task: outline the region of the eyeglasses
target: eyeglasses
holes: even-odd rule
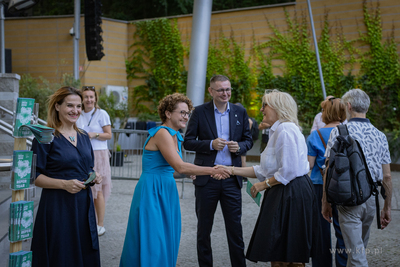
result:
[[[268,104],[264,102],[262,104],[262,109],[264,109],[267,105],[268,107]]]
[[[332,97],[327,100],[331,101],[332,105],[333,104],[333,100],[338,99],[334,97]]]
[[[181,111],[174,111],[180,113],[181,117],[184,118],[187,116],[189,119],[191,115],[191,112],[187,112],[183,110]]]
[[[228,88],[224,89],[223,88],[219,89],[215,89],[211,87],[211,89],[215,91],[219,94],[223,94],[223,92],[230,93],[232,90],[232,88]]]

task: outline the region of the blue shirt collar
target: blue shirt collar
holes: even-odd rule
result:
[[[226,111],[225,112],[229,113],[230,111],[230,104],[228,101]],[[214,111],[220,113],[214,102],[213,100]]]

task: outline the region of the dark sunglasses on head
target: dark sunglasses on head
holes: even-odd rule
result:
[[[82,91],[87,91],[88,90],[95,91],[95,87],[93,86],[83,86],[82,89]]]

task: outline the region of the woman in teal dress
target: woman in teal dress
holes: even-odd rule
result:
[[[136,186],[132,201],[126,235],[120,262],[120,267],[133,266],[152,267],[167,266],[176,266],[181,232],[181,217],[179,199],[176,183],[173,176],[174,170],[182,174],[195,175],[213,175],[220,174],[222,178],[230,177],[230,172],[220,167],[202,167],[183,162],[182,157],[181,145],[183,139],[178,130],[185,127],[193,107],[189,98],[179,93],[175,93],[162,98],[157,109],[163,125],[149,130],[149,136],[144,145],[142,163],[142,174]]]

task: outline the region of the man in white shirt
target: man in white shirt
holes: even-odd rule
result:
[[[392,187],[390,168],[390,162],[391,162],[388,143],[385,135],[372,125],[366,116],[370,103],[370,99],[366,93],[359,89],[352,89],[343,95],[342,100],[346,107],[349,135],[358,140],[361,146],[374,182],[382,182],[386,195],[384,206],[381,212],[381,221],[382,229],[388,226],[391,220],[391,209]],[[366,249],[369,238],[370,229],[376,210],[375,198],[371,197],[364,203],[357,206],[337,206],[339,214],[339,221],[348,256],[347,266],[368,266],[366,255]],[[331,205],[327,202],[324,190],[322,202],[322,214],[327,221],[331,222],[332,212]],[[330,150],[338,134],[337,128],[332,130],[326,149],[325,156],[329,160]]]

